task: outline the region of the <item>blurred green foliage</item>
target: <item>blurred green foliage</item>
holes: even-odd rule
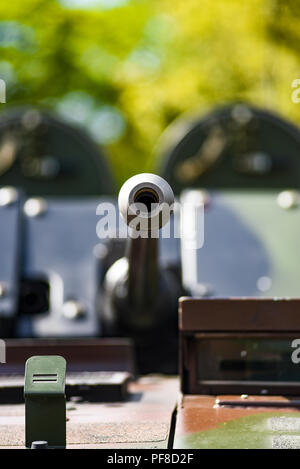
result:
[[[135,172],[154,170],[153,151],[163,130],[176,118],[185,112],[198,111],[202,113],[214,106],[232,101],[243,100],[274,110],[296,123],[300,123],[300,106],[291,101],[291,82],[299,77],[300,39],[299,19],[300,4],[298,0],[113,0],[14,0],[0,3],[0,77],[7,81],[7,104],[1,108],[29,103],[48,107],[86,127],[98,142],[106,145],[119,184]]]

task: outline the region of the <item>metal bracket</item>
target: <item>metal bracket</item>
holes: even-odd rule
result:
[[[25,371],[25,385],[24,389],[25,405],[25,444],[29,449],[33,441],[42,440],[47,441],[50,448],[65,448],[66,444],[66,407],[65,388],[66,360],[60,356],[33,356],[27,360]]]

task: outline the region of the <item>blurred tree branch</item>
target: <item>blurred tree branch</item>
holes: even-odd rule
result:
[[[7,106],[28,104],[42,105],[55,110],[67,109],[72,119],[72,106],[61,106],[73,91],[86,100],[82,105],[85,112],[77,116],[77,121],[89,129],[96,113],[103,108],[116,110],[125,123],[109,142],[109,151],[119,183],[136,172],[153,169],[153,149],[165,127],[183,112],[198,110],[202,112],[213,106],[236,100],[245,100],[276,111],[296,122],[300,122],[300,108],[291,101],[291,82],[300,77],[299,62],[299,18],[300,8],[298,0],[253,0],[246,2],[235,0],[175,0],[129,0],[118,7],[107,9],[67,8],[57,0],[16,0],[0,3],[0,77],[7,81]]]

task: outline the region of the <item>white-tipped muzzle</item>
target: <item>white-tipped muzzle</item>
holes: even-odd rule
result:
[[[149,173],[142,173],[132,177],[125,182],[120,191],[118,201],[120,213],[125,222],[129,226],[135,231],[139,231],[143,232],[148,231],[154,232],[158,230],[168,223],[173,212],[174,196],[173,192],[169,184],[162,177]]]

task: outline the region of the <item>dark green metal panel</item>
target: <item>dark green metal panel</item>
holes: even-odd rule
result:
[[[182,189],[194,187],[221,189],[235,188],[260,189],[268,188],[279,189],[300,187],[300,133],[297,127],[271,112],[243,104],[236,104],[216,110],[203,118],[182,119],[177,123],[172,125],[165,133],[158,148],[158,172],[169,182],[176,193],[180,193]]]
[[[114,194],[113,178],[103,154],[103,150],[98,147],[81,128],[69,125],[45,111],[38,109],[28,107],[20,109],[15,109],[1,114],[0,121],[0,186],[16,186],[23,189],[28,196],[85,196]]]
[[[65,386],[66,362],[62,356],[35,356],[28,359],[26,363],[24,395],[25,399],[25,419],[26,447],[31,447],[32,441],[47,441],[50,447],[60,447],[62,448],[66,446],[66,419]]]

